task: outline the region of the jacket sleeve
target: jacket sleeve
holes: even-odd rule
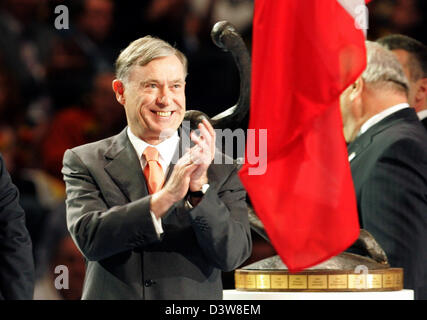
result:
[[[16,300],[19,299],[33,299],[35,275],[34,274],[34,264],[31,239],[25,224],[25,213],[19,204],[19,194],[17,188],[12,182],[10,176],[5,167],[3,159],[0,154],[0,299]]]
[[[370,231],[385,251],[392,267],[404,267],[404,283],[406,288],[414,289],[416,294],[419,295],[419,287],[424,286],[424,292],[427,285],[427,251],[425,247],[427,240],[427,161],[426,152],[422,152],[420,146],[409,140],[402,140],[389,147],[376,163],[371,174],[365,182],[362,188],[360,209],[363,215],[364,228]]]
[[[126,204],[109,208],[104,200],[100,189],[90,171],[73,150],[67,150],[64,155],[62,171],[66,185],[67,226],[79,249],[87,259],[97,261],[111,256],[118,253],[147,245],[160,240],[155,230],[150,212],[150,195]]]
[[[210,187],[198,205],[193,208],[190,213],[192,220],[193,228],[200,246],[206,255],[212,262],[216,266],[224,271],[230,271],[235,269],[248,259],[252,250],[252,244],[246,199],[246,192],[243,187],[237,174],[237,168],[235,167],[223,182],[219,183],[209,181]]]

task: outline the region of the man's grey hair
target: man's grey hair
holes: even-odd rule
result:
[[[403,92],[408,96],[409,86],[409,82],[405,75],[401,65],[393,53],[379,44],[371,41],[366,41],[367,57],[367,66],[362,75],[362,79],[369,85],[375,88]]]
[[[144,66],[155,59],[175,55],[182,63],[184,70],[184,75],[187,76],[187,59],[183,53],[165,41],[155,37],[149,36],[145,36],[130,43],[120,54],[115,63],[116,69],[116,78],[126,83],[131,68],[136,65],[140,66]]]

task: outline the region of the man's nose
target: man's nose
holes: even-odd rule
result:
[[[170,96],[168,90],[169,89],[164,89],[162,90],[161,90],[158,97],[157,98],[157,102],[159,105],[168,106],[170,103]]]

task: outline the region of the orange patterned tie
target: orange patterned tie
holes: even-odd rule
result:
[[[153,147],[149,146],[144,150],[143,154],[146,158],[147,164],[144,169],[144,175],[146,179],[148,186],[149,193],[151,194],[155,193],[161,189],[163,185],[164,181],[164,174],[161,166],[159,162],[159,154],[157,149]]]

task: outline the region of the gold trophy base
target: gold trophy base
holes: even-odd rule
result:
[[[363,270],[359,273],[353,271],[327,270],[309,270],[297,273],[291,273],[286,270],[259,270],[237,269],[235,272],[235,286],[236,290],[244,291],[273,292],[271,291],[282,292],[330,292],[379,291],[397,291],[403,289],[403,268],[385,268],[387,269]]]

